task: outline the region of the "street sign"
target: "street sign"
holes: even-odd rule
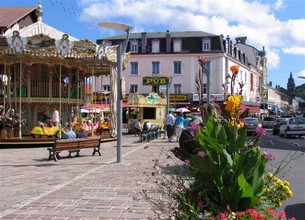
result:
[[[152,86],[159,85],[167,85],[169,82],[169,78],[167,77],[143,77],[143,85],[154,85]]]

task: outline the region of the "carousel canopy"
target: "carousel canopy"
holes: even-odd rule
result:
[[[117,46],[107,46],[103,43],[98,45],[87,39],[82,39],[80,40],[50,26],[42,22],[42,15],[43,13],[41,4],[39,4],[35,13],[37,16],[37,22],[18,30],[9,31],[5,36],[0,36],[0,64],[7,64],[16,62],[31,63],[41,63],[54,65],[59,64],[81,68],[85,74],[90,75],[94,72],[94,75],[106,75],[110,74],[110,63],[116,63],[116,52]],[[128,59],[129,55],[124,59]]]

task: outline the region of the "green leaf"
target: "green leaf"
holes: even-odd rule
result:
[[[240,189],[242,193],[242,197],[251,197],[253,196],[253,192],[251,187],[250,186],[247,182],[243,174],[242,174],[238,176],[238,181],[239,189]]]

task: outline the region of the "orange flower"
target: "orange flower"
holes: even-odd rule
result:
[[[231,66],[230,69],[232,73],[236,75],[239,71],[239,66],[237,65],[233,65],[235,66]]]

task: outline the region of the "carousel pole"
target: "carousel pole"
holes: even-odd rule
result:
[[[77,117],[78,123],[82,121],[79,121],[80,117],[79,113],[81,110],[79,103],[79,87],[80,89],[79,82],[79,69],[78,67],[77,78]]]
[[[8,79],[6,73],[6,61],[5,59],[4,72],[4,77],[3,76],[4,84],[3,82],[4,88],[4,111],[3,112],[5,113],[6,106],[5,108],[6,104],[6,95],[7,91],[6,90],[6,86],[7,80]],[[6,79],[4,79],[5,76],[6,78]]]
[[[21,102],[22,98],[21,100],[22,92],[22,63],[20,58],[20,81],[19,96],[19,139],[21,139],[22,135],[22,131],[21,116]]]
[[[61,113],[62,115],[61,107],[61,103],[62,99],[61,101],[62,91],[62,66],[60,61],[60,77],[59,82],[60,80],[59,86],[60,90],[59,88],[59,96],[60,100],[59,107],[59,137],[61,138],[62,129],[61,122]]]
[[[92,87],[92,92],[91,90],[92,97],[91,95],[92,105],[93,103],[93,92],[95,88],[94,89],[93,82],[94,68],[93,66],[92,69],[92,79],[91,77],[92,81],[92,85],[91,83]],[[93,121],[94,117],[92,114],[91,119],[91,136],[93,137],[94,134],[93,129]],[[96,113],[96,106],[95,108],[95,112],[94,110],[93,114]]]

